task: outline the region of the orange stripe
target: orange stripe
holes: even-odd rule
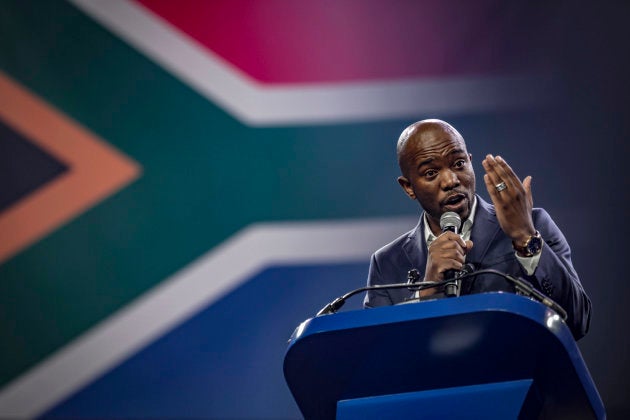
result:
[[[0,72],[0,117],[13,129],[69,167],[67,172],[15,203],[0,214],[0,263],[6,260],[117,191],[138,177],[141,171],[140,166],[77,123],[33,95]]]

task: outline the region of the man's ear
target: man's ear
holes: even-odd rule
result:
[[[401,176],[397,178],[398,182],[408,196],[413,200],[417,199],[416,198],[415,194],[411,185],[411,184],[408,179],[403,176]]]

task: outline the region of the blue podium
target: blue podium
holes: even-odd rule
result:
[[[587,419],[605,419],[605,409],[577,346],[568,328],[557,314],[546,306],[525,297],[509,293],[487,293],[430,301],[325,315],[309,319],[298,326],[290,340],[284,361],[284,376],[293,396],[306,419]]]

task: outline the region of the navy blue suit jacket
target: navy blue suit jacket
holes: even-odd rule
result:
[[[474,264],[477,270],[492,269],[528,280],[535,287],[562,306],[568,314],[567,323],[576,339],[582,338],[588,330],[590,319],[591,304],[572,265],[570,248],[563,234],[545,210],[540,208],[533,209],[533,223],[545,241],[538,265],[533,275],[529,276],[516,258],[511,239],[502,230],[497,219],[494,206],[477,196],[477,208],[471,234],[472,248],[466,256],[466,261]],[[372,254],[368,277],[368,285],[406,283],[409,270],[418,269],[422,280],[426,268],[427,248],[423,235],[424,229],[424,217],[421,217],[417,227]],[[468,294],[495,291],[514,291],[513,285],[500,276],[489,274],[480,274],[471,282],[463,283],[461,294]],[[366,308],[397,304],[412,297],[412,292],[407,289],[392,289],[388,290],[368,291],[363,304]]]

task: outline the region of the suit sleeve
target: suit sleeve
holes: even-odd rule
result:
[[[542,209],[534,209],[534,223],[545,241],[538,266],[532,276],[526,276],[540,290],[563,307],[567,313],[567,323],[576,340],[584,336],[589,328],[591,312],[591,302],[584,290],[571,261],[571,250],[565,237],[546,211]]]

